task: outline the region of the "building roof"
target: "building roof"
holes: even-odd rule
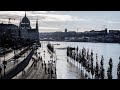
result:
[[[26,15],[26,12],[25,15],[21,21],[20,26],[23,27],[27,27],[31,28],[30,23],[30,21]]]
[[[24,23],[30,23],[29,19],[25,16],[24,16],[21,22]]]

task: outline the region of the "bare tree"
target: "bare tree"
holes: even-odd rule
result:
[[[94,73],[93,62],[93,52],[91,50],[91,59],[90,57],[91,61],[91,68],[92,80],[93,78]]]
[[[102,56],[100,64],[101,64],[100,71],[100,78],[103,79],[104,79],[104,74],[105,76],[104,71],[104,65],[103,67],[104,63],[104,59],[103,56]]]
[[[119,61],[117,69],[117,79],[120,79],[120,58],[119,56]]]
[[[108,79],[112,79],[112,66],[113,66],[112,62],[112,58],[110,58],[109,63],[109,65],[107,73]]]

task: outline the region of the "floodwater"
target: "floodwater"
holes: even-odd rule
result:
[[[119,62],[120,52],[120,44],[110,43],[97,43],[81,42],[60,42],[52,41],[49,43],[56,44],[61,44],[59,45],[54,45],[56,52],[57,58],[57,62],[56,66],[57,70],[57,78],[60,79],[78,79],[80,78],[79,74],[79,70],[75,69],[77,68],[75,67],[71,64],[67,62],[66,55],[66,49],[64,49],[68,46],[77,47],[78,45],[79,49],[82,49],[83,47],[87,49],[89,49],[89,54],[91,51],[92,49],[93,51],[94,60],[94,64],[95,66],[96,58],[96,53],[98,56],[98,61],[100,65],[101,58],[102,54],[104,58],[104,66],[105,72],[105,76],[107,76],[108,63],[110,58],[112,58],[113,62],[113,69],[112,71],[113,79],[116,79],[117,77],[117,66]]]

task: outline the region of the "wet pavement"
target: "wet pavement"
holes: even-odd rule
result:
[[[83,79],[86,77],[82,76],[81,75],[80,70],[78,66],[76,66],[77,63],[74,65],[73,61],[71,60],[73,62],[67,62],[66,47],[65,46],[67,45],[60,46],[62,45],[54,45],[57,58],[56,62],[56,66],[57,72],[56,70],[57,75],[57,79]],[[52,44],[56,44],[56,42],[51,42]]]
[[[47,43],[45,44],[40,48],[38,48],[37,53],[41,53],[37,55],[39,56],[36,57],[35,55],[33,56],[37,61],[38,57],[42,57],[42,61],[40,60],[37,62],[35,66],[33,65],[30,70],[29,70],[24,74],[26,75],[20,76],[19,75],[18,79],[56,79],[57,78],[55,72],[55,66],[57,66],[53,63],[50,63],[52,60],[54,61],[51,57],[51,55],[48,51],[46,47]],[[46,64],[46,72],[45,70],[44,61]],[[42,68],[42,64],[43,62],[43,66]],[[51,72],[52,69],[53,72]],[[48,63],[49,60],[49,64]],[[49,67],[49,71],[48,69]]]

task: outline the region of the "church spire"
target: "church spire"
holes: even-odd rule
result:
[[[25,12],[25,18],[26,16],[26,10]]]
[[[38,19],[37,17],[36,24],[36,29],[39,30],[38,23]]]

